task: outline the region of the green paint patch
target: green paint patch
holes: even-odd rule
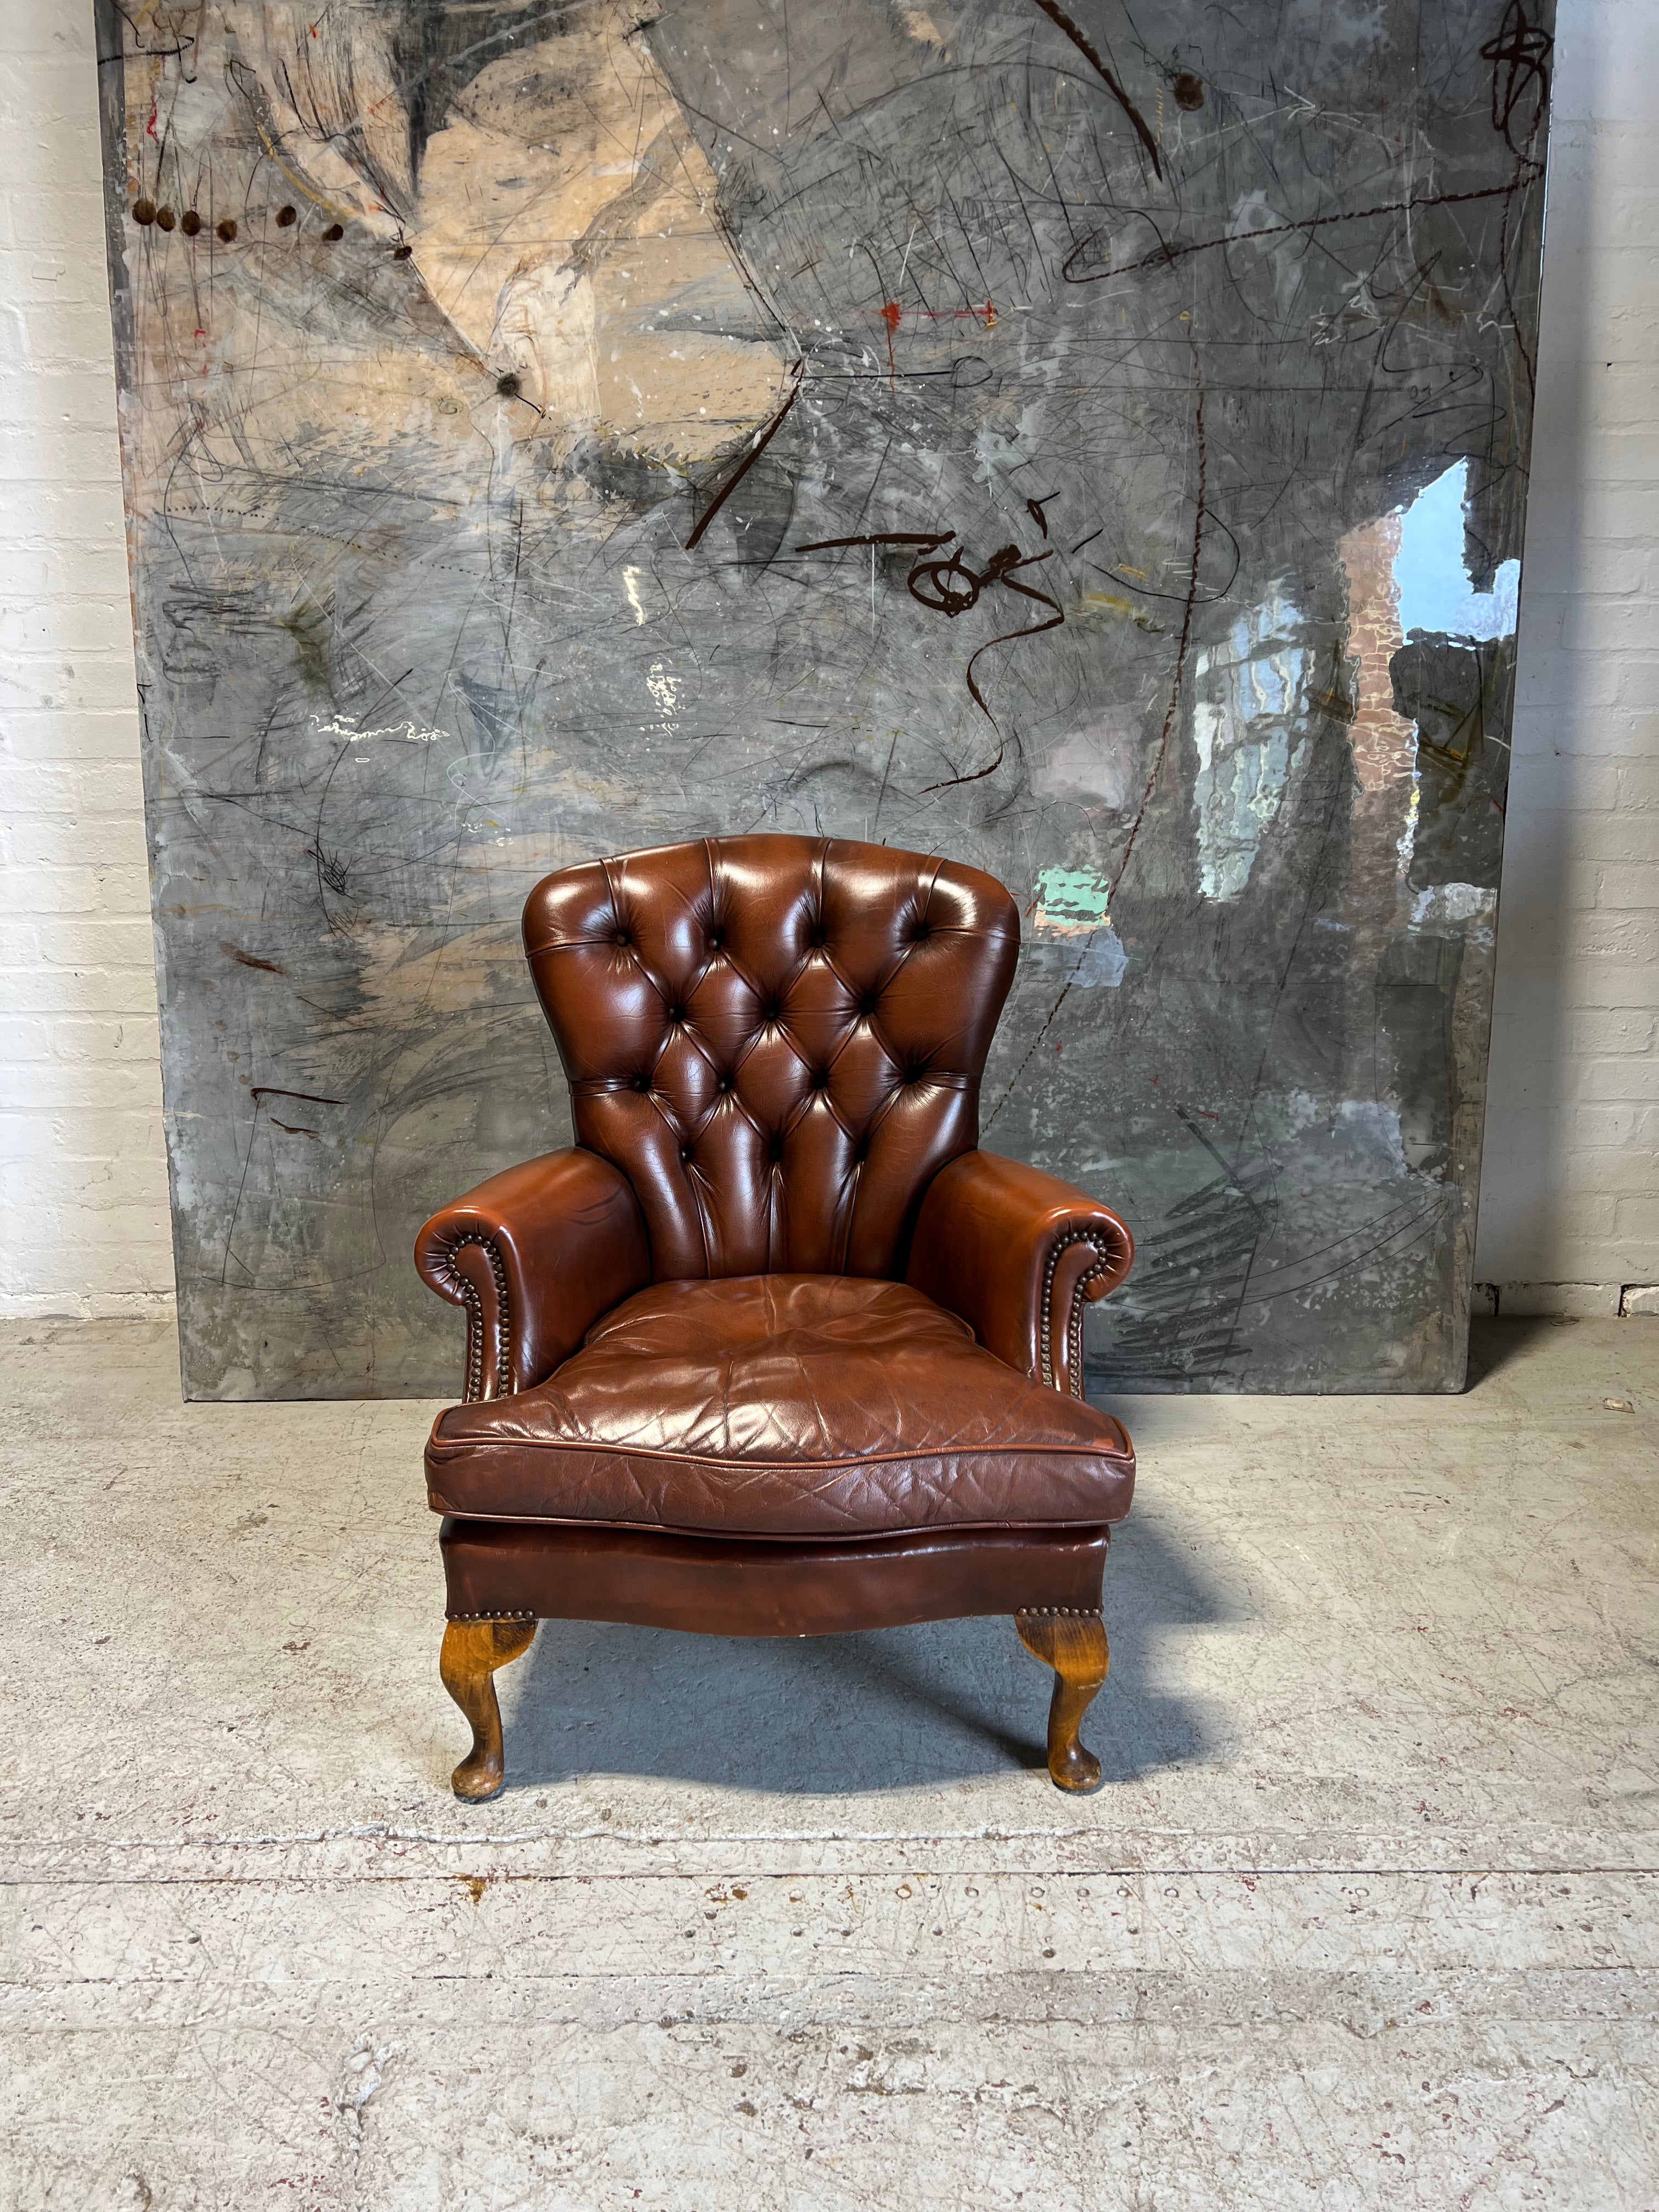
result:
[[[1036,883],[1032,923],[1037,933],[1052,936],[1072,936],[1099,929],[1109,924],[1109,885],[1095,872],[1051,866],[1040,872]]]
[[[279,621],[293,639],[302,679],[309,689],[327,693],[330,688],[329,646],[330,624],[326,615],[309,599]]]

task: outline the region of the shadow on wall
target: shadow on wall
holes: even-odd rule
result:
[[[544,1620],[528,1662],[497,1677],[507,1727],[510,1787],[546,1786],[594,1773],[678,1780],[780,1794],[832,1795],[933,1785],[1022,1768],[1041,1771],[1051,1675],[1022,1650],[1012,1620],[993,1616],[836,1638],[787,1640],[698,1638],[668,1631]],[[1215,1587],[1150,1519],[1131,1520],[1115,1536],[1105,1581],[1112,1671],[1084,1727],[1108,1784],[1133,1782],[1165,1767],[1218,1758],[1222,1749],[1197,1706],[1158,1687],[1159,1640],[1166,1632],[1231,1618]]]
[[[1559,1252],[1564,1210],[1559,1113],[1564,1061],[1571,1057],[1564,941],[1571,933],[1575,854],[1592,732],[1577,725],[1587,708],[1568,705],[1582,677],[1561,642],[1561,615],[1581,565],[1586,533],[1585,486],[1595,471],[1596,414],[1587,385],[1597,310],[1598,163],[1610,159],[1605,138],[1589,125],[1607,64],[1604,27],[1589,5],[1562,7],[1550,141],[1530,488],[1522,570],[1513,745],[1497,929],[1496,973],[1474,1279],[1492,1283],[1578,1279],[1583,1269]]]

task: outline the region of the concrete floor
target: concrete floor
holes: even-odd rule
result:
[[[3,1327],[11,1590],[0,1630],[13,1760],[0,1808],[9,1894],[1,1940],[0,2205],[21,2208],[366,2207],[742,2212],[866,2207],[1211,2212],[1297,2206],[1648,2212],[1659,2202],[1654,1546],[1659,1322],[1486,1325],[1464,1399],[1124,1401],[1142,1455],[1139,1498],[1107,1572],[1114,1673],[1088,1731],[1109,1776],[1098,1796],[1063,1798],[1039,1766],[1048,1679],[996,1620],[797,1645],[715,1644],[631,1630],[545,1625],[532,1656],[502,1676],[510,1787],[493,1806],[464,1810],[446,1787],[466,1732],[435,1680],[441,1585],[419,1475],[423,1405],[181,1406],[171,1336],[145,1323]]]

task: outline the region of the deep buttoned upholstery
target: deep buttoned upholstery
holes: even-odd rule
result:
[[[918,1206],[938,1169],[976,1143],[979,1079],[1018,957],[1018,914],[1006,890],[979,871],[884,848],[787,836],[746,836],[678,846],[572,868],[548,878],[532,895],[524,916],[526,956],[565,1066],[578,1143],[619,1168],[640,1201],[656,1280],[786,1272],[902,1276]]]

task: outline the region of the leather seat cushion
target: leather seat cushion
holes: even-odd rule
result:
[[[1021,1374],[977,1345],[966,1324],[920,1292],[897,1282],[827,1275],[772,1274],[654,1284],[615,1308],[546,1382],[516,1395],[448,1408],[436,1420],[426,1455],[434,1510],[463,1517],[665,1528],[733,1537],[830,1538],[932,1529],[1097,1526],[1122,1519],[1129,1509],[1135,1467],[1129,1437],[1116,1421]]]

